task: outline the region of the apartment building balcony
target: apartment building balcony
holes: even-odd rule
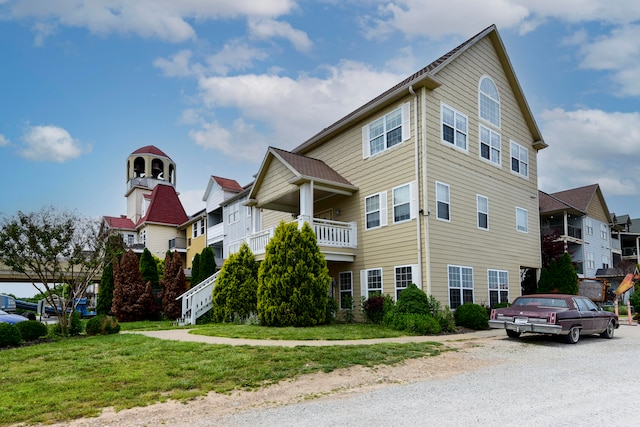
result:
[[[566,241],[576,243],[583,243],[582,228],[570,225],[567,225],[567,229],[566,234],[564,227],[559,225],[560,226],[543,226],[541,229],[542,234],[546,236],[547,235],[557,234],[558,236],[557,241]]]
[[[321,219],[317,218],[312,218],[309,222],[316,236],[318,245],[326,260],[331,261],[354,262],[358,246],[357,239],[357,224],[354,222],[345,222]],[[242,243],[246,242],[257,260],[264,259],[267,244],[274,235],[275,230],[275,226],[252,234],[245,239],[241,239],[231,243],[229,247],[229,252],[233,253],[238,251]],[[292,222],[297,223],[300,230],[306,221],[305,218],[300,217]]]
[[[168,246],[169,250],[174,251],[182,252],[186,252],[187,245],[187,241],[186,238],[180,237],[176,237],[174,238],[169,240],[168,242]]]

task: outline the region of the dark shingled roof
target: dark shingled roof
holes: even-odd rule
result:
[[[540,196],[539,202],[540,212],[543,213],[550,212],[572,208],[583,213],[586,213],[588,207],[595,196],[598,188],[598,184],[593,184],[591,185],[549,194],[543,192],[539,192]]]
[[[238,192],[243,190],[243,187],[236,181],[232,179],[225,178],[216,176],[212,176],[212,180],[213,179],[219,184],[222,189],[227,190],[234,191]]]
[[[298,175],[341,184],[352,185],[350,182],[322,161],[302,155],[292,153],[278,148],[270,147],[270,149],[275,155],[279,157],[296,171]]]

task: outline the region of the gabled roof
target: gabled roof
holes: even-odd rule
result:
[[[105,221],[110,229],[123,230],[130,230],[135,231],[135,224],[128,218],[124,215],[119,216],[121,217],[117,217],[105,216],[103,217]]]
[[[259,187],[263,180],[269,165],[274,159],[278,160],[294,174],[295,178],[287,181],[291,184],[299,184],[305,182],[312,182],[322,184],[332,188],[344,190],[350,193],[357,191],[357,187],[352,184],[337,172],[322,161],[299,154],[294,153],[273,147],[269,147],[262,163],[255,181],[249,195],[249,199],[255,198],[255,192]]]
[[[150,154],[158,156],[166,157],[166,158],[170,159],[163,151],[156,147],[152,145],[147,145],[149,146],[142,147],[133,152],[132,155],[135,154]]]
[[[151,200],[145,216],[141,218],[136,227],[144,223],[148,222],[178,226],[186,222],[189,218],[186,213],[173,186],[160,184],[155,186],[151,194]]]
[[[425,67],[380,95],[321,131],[293,150],[294,153],[303,153],[322,143],[351,124],[374,111],[407,95],[412,90],[422,87],[433,89],[438,87],[443,83],[437,78],[438,73],[468,49],[486,37],[490,39],[496,51],[524,118],[534,139],[533,146],[537,151],[548,146],[544,141],[519,83],[500,36],[495,25],[492,25],[434,61]]]
[[[225,191],[234,192],[234,193],[241,192],[243,188],[236,180],[220,177],[212,175],[211,176],[204,194],[202,198],[203,202],[207,200],[212,189],[214,183],[218,185]]]
[[[601,203],[604,208],[606,217],[611,221],[611,216],[601,191],[598,184],[594,184],[586,186],[549,194],[539,191],[539,208],[541,214],[549,214],[558,211],[566,210],[571,211],[575,211],[582,215],[586,214],[589,207],[595,198],[599,198]]]

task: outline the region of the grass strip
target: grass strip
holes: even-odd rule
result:
[[[188,400],[212,391],[222,393],[240,389],[251,389],[314,372],[327,372],[356,365],[370,366],[396,364],[406,359],[440,354],[446,348],[437,343],[383,344],[361,346],[276,348],[243,346],[239,347],[161,340],[133,334],[121,334],[108,336],[72,338],[44,344],[10,349],[0,351],[0,382],[0,427],[16,423],[46,423],[67,421],[78,418],[98,416],[105,407],[113,407],[117,410],[171,400]]]

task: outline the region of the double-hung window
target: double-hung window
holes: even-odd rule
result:
[[[491,307],[495,306],[496,304],[509,302],[509,291],[508,272],[504,270],[496,270],[488,269],[489,302]]]
[[[501,164],[501,139],[500,134],[497,133],[484,126],[480,126],[480,154],[482,158],[487,160],[494,164],[499,165]]]
[[[402,107],[398,108],[370,123],[362,127],[363,158],[367,158],[373,156],[393,147],[410,138],[410,103],[405,103]]]
[[[587,268],[591,269],[595,269],[595,260],[594,253],[592,252],[586,252],[586,264]]]
[[[383,291],[383,285],[382,268],[376,268],[372,269],[363,270],[360,272],[361,280],[361,292],[363,297],[368,298],[373,296],[382,295]]]
[[[478,228],[486,230],[489,228],[488,221],[488,198],[481,195],[477,195],[477,224]]]
[[[352,276],[352,272],[351,271],[347,272],[339,272],[340,304],[340,309],[353,309],[353,299]]]
[[[588,235],[593,235],[593,222],[591,218],[585,218],[585,234]]]
[[[365,219],[366,229],[378,228],[387,225],[387,192],[382,192],[366,197],[365,200]]]
[[[440,182],[436,182],[436,187],[437,219],[448,221],[450,221],[450,189],[449,185]]]
[[[519,207],[516,207],[516,227],[517,231],[521,232],[528,233],[528,214],[527,210]]]
[[[238,203],[234,203],[228,206],[228,223],[231,224],[239,221],[239,205]]]
[[[455,309],[465,303],[473,303],[473,269],[469,267],[452,265],[448,265],[449,305],[451,309]]]
[[[411,284],[416,282],[416,278],[414,272],[417,272],[417,265],[408,265],[404,266],[399,266],[395,267],[395,278],[396,300],[400,297],[401,292],[405,289]]]
[[[393,222],[396,223],[406,221],[417,217],[417,200],[418,198],[416,181],[397,187],[392,190]]]
[[[606,224],[602,223],[600,227],[601,228],[600,233],[601,231],[601,239],[606,240],[608,240],[609,234],[608,230],[609,230],[608,226]]]
[[[467,126],[467,117],[463,114],[446,105],[442,104],[441,106],[442,126],[442,141],[446,143],[451,144],[455,147],[462,150],[467,151],[467,135],[468,131]]]
[[[521,176],[527,178],[528,176],[528,167],[529,163],[528,156],[528,150],[524,147],[517,143],[511,141],[510,148],[511,146],[511,170]]]

